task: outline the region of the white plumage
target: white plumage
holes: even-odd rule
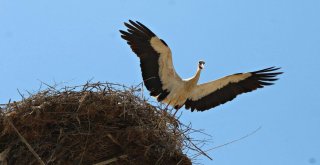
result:
[[[262,87],[274,84],[271,82],[277,80],[276,76],[283,72],[273,72],[280,68],[272,67],[253,72],[233,74],[214,81],[198,85],[197,86],[201,71],[204,66],[204,61],[199,61],[198,68],[195,75],[188,79],[182,79],[176,72],[173,65],[171,51],[167,44],[162,40],[157,37],[154,33],[141,23],[129,20],[129,23],[125,23],[125,27],[129,28],[125,31],[120,30],[122,38],[126,40],[135,54],[140,58],[140,63],[143,80],[147,89],[150,91],[150,95],[156,97],[159,102],[163,102],[173,106],[176,110],[185,105],[186,110],[187,109],[202,111],[209,109],[224,103],[233,99],[239,94],[249,92]]]

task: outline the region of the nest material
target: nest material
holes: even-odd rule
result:
[[[7,104],[1,111],[0,116],[0,163],[12,165],[15,164],[44,164],[67,165],[79,164],[88,165],[95,164],[99,165],[108,164],[118,165],[119,164],[141,165],[148,164],[164,164],[169,165],[173,164],[186,165],[191,164],[191,160],[182,152],[185,147],[186,132],[180,128],[180,122],[165,109],[153,106],[148,103],[138,95],[136,90],[132,88],[124,88],[120,90],[118,86],[107,83],[97,83],[58,90],[52,88],[39,92],[21,101]]]

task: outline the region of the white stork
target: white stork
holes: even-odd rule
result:
[[[184,105],[186,109],[201,111],[207,110],[232,100],[238,95],[243,93],[250,92],[259,88],[274,84],[271,82],[277,80],[276,76],[283,73],[281,72],[273,72],[281,68],[271,67],[253,72],[239,73],[227,76],[214,81],[208,82],[203,84],[197,85],[201,71],[204,67],[205,61],[199,61],[196,73],[193,77],[186,79],[182,79],[176,72],[173,65],[171,51],[167,44],[144,25],[137,21],[136,22],[129,20],[129,23],[123,23],[128,28],[127,31],[120,30],[121,36],[130,46],[132,50],[140,59],[140,63],[143,80],[146,87],[150,92],[150,95],[156,97],[157,101],[165,103],[172,106],[178,110]]]

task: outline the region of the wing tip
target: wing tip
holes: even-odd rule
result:
[[[276,71],[282,68],[280,67],[273,66],[271,67],[270,67],[256,71],[252,72],[252,73],[256,73],[256,74],[260,73],[271,72]],[[278,73],[282,74],[284,72],[275,72]]]
[[[257,79],[260,86],[262,87],[267,86],[274,85],[274,81],[276,81],[280,79],[277,76],[284,73],[284,72],[277,71],[281,69],[281,67],[272,66],[272,67],[267,68],[253,72],[252,71],[253,76]]]

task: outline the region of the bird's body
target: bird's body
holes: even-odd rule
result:
[[[121,37],[127,41],[133,51],[139,57],[143,80],[147,89],[150,91],[150,95],[156,97],[159,102],[162,102],[172,106],[176,109],[181,108],[184,104],[186,109],[201,111],[209,109],[224,103],[233,99],[239,94],[249,92],[268,85],[272,85],[271,81],[277,80],[275,77],[283,72],[272,72],[280,69],[278,68],[272,67],[253,72],[233,74],[214,81],[198,85],[198,81],[200,77],[200,73],[204,66],[204,61],[199,61],[196,73],[194,76],[188,79],[182,79],[176,72],[173,65],[171,51],[167,44],[162,40],[157,37],[154,33],[141,23],[129,20],[130,23],[124,23],[128,28],[128,32],[120,30],[122,34]]]
[[[169,94],[162,102],[171,105],[177,109],[178,109],[183,106],[185,102],[191,94],[194,89],[196,88],[198,80],[199,80],[201,71],[202,70],[198,69],[195,76],[192,77],[187,79],[182,79],[178,84],[174,86]]]

